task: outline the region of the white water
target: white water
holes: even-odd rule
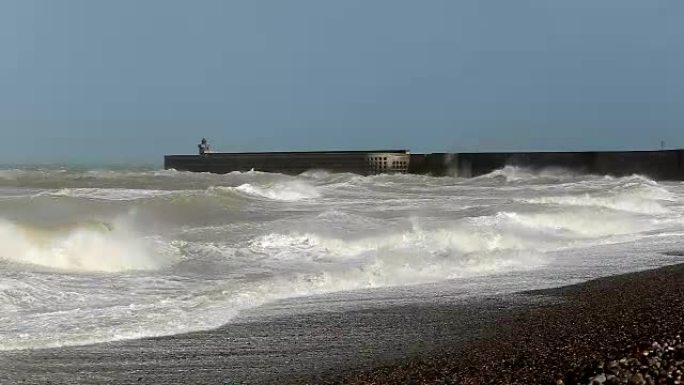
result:
[[[384,300],[395,289],[395,300],[412,300],[408,293],[466,295],[490,294],[562,285],[601,276],[681,262],[684,228],[683,184],[658,183],[639,176],[621,178],[575,175],[557,169],[539,172],[509,167],[475,179],[439,178],[408,175],[361,176],[312,172],[296,177],[255,172],[220,175],[159,171],[0,170],[0,350],[52,347],[186,332],[222,326],[246,309],[284,298],[335,293],[335,302],[348,297],[348,306],[354,306],[353,297],[338,293],[364,289],[371,298],[378,291]]]

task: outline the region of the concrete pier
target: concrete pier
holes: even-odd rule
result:
[[[464,177],[473,177],[483,175],[506,166],[516,166],[534,169],[555,168],[560,168],[581,173],[617,176],[624,176],[636,174],[643,175],[658,180],[684,180],[684,150],[665,150],[661,151],[607,151],[585,152],[550,152],[506,153],[469,153],[447,154],[430,154],[426,156],[425,164],[432,175],[450,175]]]
[[[452,153],[413,154],[404,150],[291,152],[237,153],[210,153],[202,155],[169,155],[165,157],[165,168],[187,171],[221,173],[252,170],[290,174],[297,174],[310,170],[319,169],[334,172],[348,172],[364,175],[372,175],[382,173],[403,173],[426,174],[441,176],[476,177],[507,166],[516,166],[534,169],[561,168],[580,173],[619,176],[638,174],[658,180],[684,180],[684,149],[654,151],[600,151],[578,152],[528,152]]]
[[[332,172],[348,172],[363,175],[371,175],[383,173],[404,173],[408,171],[410,159],[406,150],[378,150],[374,151],[323,151],[301,152],[221,153],[208,153],[201,155],[165,155],[165,168],[183,171],[226,173],[234,171],[248,171],[252,170],[296,175],[309,170],[324,170]]]

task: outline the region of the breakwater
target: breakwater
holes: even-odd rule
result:
[[[407,173],[409,168],[410,156],[406,150],[376,150],[372,151],[320,151],[298,152],[257,152],[235,153],[207,153],[199,155],[165,155],[165,168],[185,171],[223,173],[228,173],[234,171],[248,171],[252,170],[296,175],[309,170],[318,169],[334,172],[347,172],[365,175],[370,175],[384,173]]]
[[[684,180],[684,150],[663,150],[661,151],[602,151],[580,152],[521,152],[499,153],[440,153],[412,156],[410,170],[415,173],[427,173],[435,175],[451,175],[463,177],[473,177],[486,174],[506,166],[516,166],[534,169],[559,168],[589,174],[620,176],[639,174],[660,180]]]
[[[292,152],[236,153],[212,153],[201,155],[169,155],[165,157],[165,168],[188,171],[222,173],[253,170],[291,174],[296,174],[313,169],[322,169],[334,172],[349,172],[365,175],[384,173],[403,173],[426,174],[438,176],[449,175],[463,177],[472,177],[483,175],[506,166],[517,166],[535,169],[554,168],[561,168],[582,173],[619,176],[639,174],[660,180],[684,180],[684,150],[644,151],[598,151],[576,152],[512,152],[412,154],[405,150]]]

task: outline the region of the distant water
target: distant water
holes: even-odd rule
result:
[[[617,178],[573,174],[562,170],[533,171],[508,167],[474,179],[404,175],[361,176],[310,172],[297,176],[253,172],[218,175],[152,170],[0,169],[0,350],[54,347],[178,333],[213,328],[227,323],[242,311],[284,298],[322,294],[353,305],[353,290],[370,289],[370,295],[396,291],[395,300],[411,301],[411,292],[472,296],[562,285],[601,276],[681,262],[684,249],[684,184],[658,183],[640,176]],[[325,307],[326,296],[316,302]]]

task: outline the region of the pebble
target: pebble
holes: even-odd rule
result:
[[[632,385],[669,385],[684,384],[683,376],[684,372],[684,341],[679,334],[674,338],[651,342],[645,350],[637,349],[634,356],[628,356],[609,358],[607,366],[600,362],[592,365],[580,366],[572,369],[570,373],[566,373],[565,378],[581,376],[581,373],[598,373],[579,383],[590,385],[598,384],[603,385],[625,384]]]

